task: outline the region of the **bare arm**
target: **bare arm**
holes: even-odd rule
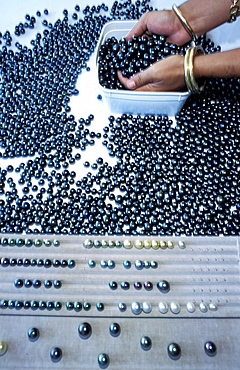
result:
[[[179,55],[171,56],[154,64],[150,67],[128,79],[122,76],[121,72],[118,72],[118,76],[121,83],[128,89],[140,91],[173,91],[182,89],[185,85],[184,76],[184,57]],[[194,60],[194,75],[196,79],[201,78],[229,78],[240,77],[240,48],[232,50],[218,53],[207,54],[207,55],[196,56]]]
[[[120,71],[118,74],[119,79],[124,86],[128,89],[134,90],[157,91],[169,91],[178,90],[185,86],[184,77],[184,58],[178,55],[169,57],[154,64],[152,66],[128,79],[123,77]],[[230,17],[229,11],[232,4],[232,0],[188,0],[179,7],[182,13],[198,36],[228,21]],[[178,44],[183,44],[189,41],[190,37],[175,13],[172,10],[160,11],[145,13],[129,33],[127,37],[130,40],[134,34],[136,36],[145,34],[150,35],[155,33],[165,35],[168,41]],[[229,51],[200,56],[196,56],[194,60],[194,74],[196,79],[202,77],[208,78],[209,77],[218,78],[223,77],[240,77],[240,49],[236,49]]]
[[[189,0],[182,4],[179,8],[182,12],[192,27],[195,32],[198,36],[207,32],[217,27],[226,22],[230,20],[230,7],[232,4],[232,0],[217,0],[219,1],[211,0]]]
[[[228,21],[230,8],[232,4],[231,0],[188,0],[178,7],[188,21],[194,31],[198,36],[207,32]],[[167,37],[167,41],[179,44],[183,44],[190,40],[189,34],[187,32],[176,15],[172,10],[167,10],[165,11],[155,11],[144,14],[129,33],[127,39],[131,39],[134,35],[137,36],[145,34],[149,35],[156,34],[160,34]]]
[[[233,78],[240,77],[240,48],[239,48],[219,53],[214,53],[203,56],[199,56],[194,59],[194,74],[196,78],[204,77],[207,78]]]

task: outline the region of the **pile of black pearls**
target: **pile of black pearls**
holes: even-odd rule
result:
[[[121,71],[123,76],[128,78],[152,65],[154,63],[171,55],[185,55],[187,49],[190,45],[190,42],[182,46],[167,42],[165,36],[153,35],[151,38],[144,36],[135,36],[130,40],[128,41],[124,38],[118,40],[113,36],[105,40],[105,42],[100,46],[98,56],[98,76],[100,85],[106,88],[113,89],[125,89],[118,79],[117,74],[117,70]],[[204,35],[198,38],[197,44],[202,46],[206,53],[210,53],[220,51],[220,46],[215,46],[213,42]]]
[[[138,1],[134,4],[129,0],[119,3],[115,1],[109,11],[106,5],[85,7],[82,12],[84,16],[80,20],[79,7],[70,22],[66,9],[63,18],[52,25],[46,19],[42,22],[45,27],[43,35],[37,34],[30,49],[18,43],[16,52],[10,49],[12,37],[8,31],[0,35],[0,40],[3,45],[0,54],[0,145],[2,158],[7,159],[25,157],[25,161],[15,168],[10,163],[0,170],[0,232],[106,235],[104,234],[150,235],[239,235],[240,204],[239,191],[239,80],[209,80],[202,94],[190,98],[182,110],[176,117],[176,127],[168,117],[147,115],[143,116],[134,116],[127,114],[117,117],[110,116],[103,133],[90,131],[93,114],[85,118],[76,119],[70,112],[70,97],[78,93],[75,86],[78,77],[85,67],[96,45],[103,25],[111,19],[138,19],[144,11],[153,10],[147,1]],[[84,163],[90,169],[86,176],[79,179],[77,173],[71,170],[71,165],[81,158],[81,152],[86,150],[101,138],[111,157],[117,158],[114,167],[99,157],[94,164]],[[32,27],[20,24],[17,31],[34,27],[34,20],[30,17],[27,21]],[[17,185],[13,179],[13,172],[19,176]],[[207,48],[212,49],[213,45],[207,41]],[[39,11],[36,17],[42,17]]]
[[[110,184],[113,188],[119,180],[119,188],[123,193],[114,198],[118,206],[115,217],[121,220],[119,226],[128,225],[127,234],[164,235],[239,235],[240,210],[239,175],[240,154],[239,105],[240,80],[218,80],[208,82],[205,92],[199,96],[192,96],[186,105],[176,117],[176,127],[168,117],[147,115],[141,116],[123,115],[115,119],[110,117],[108,138],[104,143],[109,151],[109,155],[117,157],[118,163],[110,178],[114,180]]]

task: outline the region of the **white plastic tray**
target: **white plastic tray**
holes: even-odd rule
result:
[[[99,84],[99,87],[104,100],[112,112],[116,113],[147,114],[157,114],[175,116],[181,109],[190,94],[189,92],[148,92],[110,89],[103,87]],[[103,27],[99,40],[97,48],[97,56],[96,60],[97,68],[98,70],[98,52],[100,47],[108,38],[115,37],[119,40],[129,32],[137,21],[111,21]]]

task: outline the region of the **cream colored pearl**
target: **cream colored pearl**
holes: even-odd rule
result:
[[[132,241],[130,240],[124,240],[124,243],[123,244],[125,249],[131,249],[133,245],[132,246]]]
[[[168,241],[167,245],[168,243],[168,248],[171,249],[175,248],[174,247],[174,243],[172,241]]]
[[[159,247],[159,242],[157,240],[153,240],[152,243],[152,248],[154,249],[158,249]]]
[[[4,341],[0,341],[0,356],[4,355],[7,351],[8,347],[6,342]]]
[[[166,249],[167,248],[167,244],[166,241],[160,241],[160,248],[162,249]]]
[[[152,243],[151,240],[145,240],[144,243],[144,248],[149,249],[152,247]]]
[[[135,247],[138,249],[142,249],[143,247],[143,242],[140,240],[136,240],[135,243]]]

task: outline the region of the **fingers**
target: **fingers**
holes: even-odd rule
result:
[[[154,89],[153,86],[154,82],[152,74],[153,68],[148,68],[143,71],[136,74],[133,77],[129,78],[123,77],[121,71],[118,71],[118,77],[120,81],[126,89],[130,90],[145,91],[149,91]]]
[[[117,71],[118,78],[122,85],[127,89],[134,90],[136,86],[134,81],[133,78],[128,79],[130,78],[123,77],[122,73],[121,71]]]
[[[118,77],[120,81],[126,89],[130,90],[139,91],[175,91],[180,90],[185,87],[184,70],[184,57],[180,55],[174,55],[166,58],[155,63],[141,72],[137,73],[129,79],[122,76],[122,72],[118,71]]]
[[[139,36],[144,35],[147,30],[147,25],[145,17],[146,19],[145,13],[134,26],[129,32],[126,36],[126,40],[128,41],[132,39],[134,35],[135,36]]]

